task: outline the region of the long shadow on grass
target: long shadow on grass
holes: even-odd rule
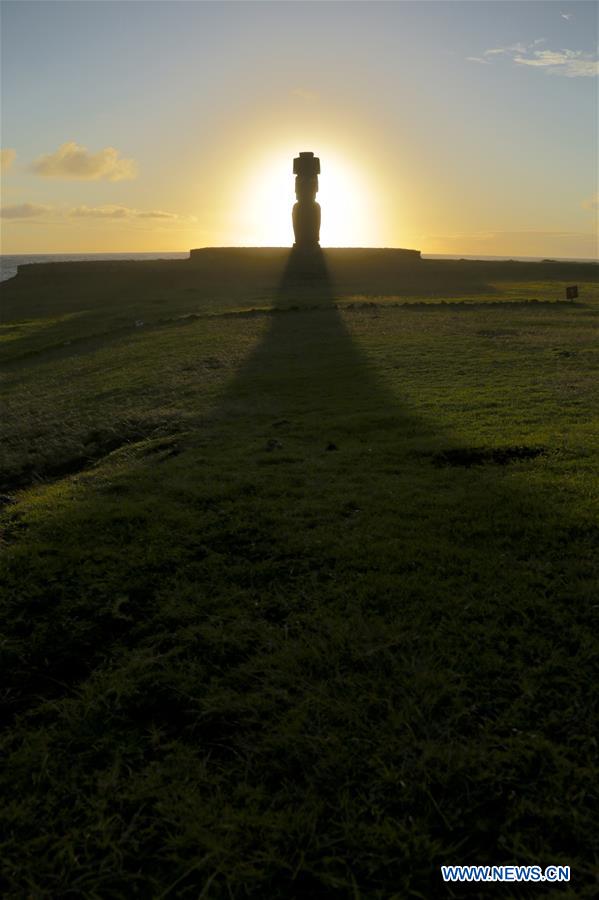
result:
[[[230,641],[221,663],[232,668],[222,681],[233,692],[204,719],[213,752],[222,753],[249,791],[258,782],[266,796],[254,805],[254,826],[270,833],[253,848],[246,844],[240,818],[235,830],[247,859],[270,853],[262,888],[272,896],[342,895],[356,883],[366,896],[453,895],[440,886],[437,865],[450,859],[487,863],[548,856],[566,864],[579,852],[576,803],[547,801],[571,776],[582,785],[592,752],[584,695],[591,679],[589,664],[567,662],[585,634],[585,612],[571,606],[590,602],[594,531],[567,520],[527,489],[508,486],[501,466],[451,466],[453,455],[431,452],[455,444],[387,390],[357,347],[340,316],[323,255],[291,255],[275,299],[267,331],[222,398],[219,409],[232,428],[225,436],[230,469],[242,473],[233,522],[212,549],[225,554],[237,602],[216,614]],[[219,873],[223,891],[229,883],[224,863]],[[512,896],[534,896],[525,886]]]
[[[324,439],[335,420],[367,414],[400,416],[396,425],[402,430],[416,427],[417,416],[405,410],[399,411],[397,399],[383,387],[364,355],[357,348],[336,307],[335,292],[323,251],[300,251],[292,250],[274,295],[270,315],[271,322],[259,344],[237,373],[220,402],[220,409],[230,414],[236,412],[266,424],[273,416],[283,417],[292,411]],[[293,423],[280,421],[279,428]],[[421,422],[420,431],[428,430]]]
[[[591,897],[593,735],[589,694],[594,656],[589,615],[597,531],[560,512],[557,504],[502,476],[501,466],[434,466],[430,452],[453,443],[382,387],[340,318],[322,258],[290,256],[263,338],[224,393],[211,428],[196,447],[109,486],[114,493],[80,501],[46,526],[13,560],[12,587],[26,594],[26,616],[18,611],[9,646],[16,670],[65,681],[49,700],[39,679],[29,688],[28,711],[10,738],[12,792],[20,799],[6,852],[12,893],[77,890],[94,895],[185,896],[274,898],[350,897],[387,898],[466,896],[440,884],[440,863],[565,863],[576,867],[575,897]],[[538,888],[521,885],[505,896],[534,897]],[[495,896],[469,884],[467,897]]]

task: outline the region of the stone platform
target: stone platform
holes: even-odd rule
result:
[[[403,265],[420,261],[422,253],[418,250],[398,248],[322,248],[315,250],[304,250],[285,247],[206,247],[190,250],[190,263],[199,265],[212,264],[217,261],[226,262],[263,264],[287,261],[292,254],[298,259],[303,258],[307,264],[314,258],[322,259],[328,264],[347,264],[363,266],[385,266]]]
[[[221,271],[224,279],[250,277],[263,277],[269,280],[291,272],[294,279],[303,280],[321,279],[327,277],[336,282],[350,282],[357,283],[381,278],[390,279],[418,269],[424,265],[419,250],[386,248],[326,248],[313,250],[295,249],[287,247],[208,247],[190,250],[190,258],[187,265],[200,273]]]

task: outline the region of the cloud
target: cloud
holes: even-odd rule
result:
[[[119,156],[119,151],[112,147],[107,147],[95,154],[90,153],[88,149],[72,141],[63,144],[52,154],[42,156],[32,164],[31,170],[41,176],[72,179],[93,180],[105,179],[111,181],[116,181],[135,178],[137,174],[137,162],[132,159],[124,159]]]
[[[592,196],[584,200],[581,204],[582,208],[590,210],[599,210],[599,193],[597,193]]]
[[[174,221],[193,221],[193,217],[182,217],[175,213],[168,212],[161,210],[153,210],[145,211],[121,206],[111,205],[107,205],[96,207],[87,207],[85,205],[71,209],[68,215],[71,217],[83,218],[120,219],[154,219]]]
[[[490,65],[491,63],[489,60],[481,57],[467,57],[468,62],[469,61],[474,62],[482,64]]]
[[[534,51],[532,56],[513,58],[516,64],[545,68],[549,74],[556,74],[571,78],[576,77],[592,77],[599,74],[599,59],[594,58],[591,54],[586,54],[581,51],[566,50],[555,51],[547,50]]]
[[[493,48],[485,51],[485,56],[500,55],[504,54],[508,55],[514,53],[523,53],[527,51],[528,47],[533,45],[528,45],[521,43],[517,43],[501,48]]]
[[[292,92],[292,95],[301,99],[307,102],[316,102],[319,98],[319,94],[318,92],[300,87],[296,87]]]
[[[486,49],[481,57],[466,57],[470,61],[478,63],[504,57],[510,58],[515,64],[544,69],[549,74],[555,74],[570,78],[579,77],[591,77],[599,74],[599,59],[592,54],[566,49],[555,50],[539,49],[539,45],[545,43],[545,38],[539,38],[527,44],[519,42],[503,47]]]
[[[16,151],[11,148],[0,149],[0,171],[5,172],[10,168],[16,156]]]
[[[38,217],[46,214],[51,211],[51,207],[28,203],[23,203],[17,205],[1,207],[0,212],[0,217],[10,219],[18,219]]]
[[[572,19],[572,15],[571,13],[567,14],[561,13],[561,17],[567,21],[569,21]]]
[[[70,208],[46,206],[29,203],[24,203],[16,205],[3,207],[0,211],[1,217],[7,219],[23,219],[42,218],[48,223],[62,221],[71,218],[86,219],[117,220],[132,224],[140,220],[154,220],[160,223],[185,225],[196,222],[195,216],[183,216],[176,213],[160,210],[142,210],[116,205],[106,205],[95,207],[82,206]]]
[[[92,207],[82,206],[71,209],[68,214],[71,217],[94,218],[128,218],[132,211],[125,207],[110,205],[99,207]]]
[[[581,258],[593,259],[597,257],[597,236],[595,231],[580,232],[554,231],[481,231],[472,233],[464,232],[457,232],[450,234],[427,234],[419,236],[421,246],[428,247],[423,252],[427,254],[479,255],[488,256]]]
[[[136,211],[136,218],[147,218],[166,219],[171,220],[181,218],[176,214],[159,210],[153,210],[149,211],[143,212]]]

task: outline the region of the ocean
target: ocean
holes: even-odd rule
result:
[[[29,264],[55,262],[117,260],[130,260],[185,259],[189,257],[189,252],[132,252],[128,253],[99,253],[77,254],[36,254],[0,255],[0,281],[8,280],[16,275],[18,266]],[[492,261],[509,260],[527,262],[540,262],[544,257],[488,256],[456,255],[423,254],[422,259],[458,259]],[[597,263],[597,259],[568,259],[552,257],[556,262],[589,263]]]

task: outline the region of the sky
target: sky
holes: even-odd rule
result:
[[[6,0],[1,3],[1,136],[2,158],[1,232],[3,253],[176,251],[205,246],[262,245],[283,246],[292,244],[291,207],[295,200],[291,160],[301,151],[313,151],[320,159],[321,245],[417,248],[424,253],[591,258],[597,257],[599,66],[598,4],[592,0],[402,0],[395,2],[252,2],[199,2],[179,0]]]

